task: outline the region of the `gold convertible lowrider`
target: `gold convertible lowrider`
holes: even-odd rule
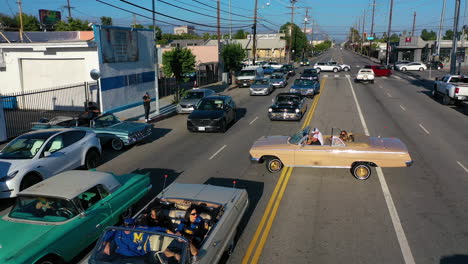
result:
[[[410,166],[413,162],[408,152],[406,145],[400,140],[396,138],[392,138],[370,137],[365,135],[357,134],[353,135],[352,140],[344,142],[339,136],[340,129],[332,129],[331,135],[323,135],[323,140],[322,145],[308,145],[307,140],[309,133],[312,133],[308,127],[291,136],[272,136],[262,137],[255,141],[250,150],[250,157],[252,162],[261,163],[265,162],[268,172],[277,172],[281,170],[283,166],[292,167],[338,168],[351,168],[351,172],[355,178],[363,180],[367,179],[371,174],[371,167],[405,167]]]

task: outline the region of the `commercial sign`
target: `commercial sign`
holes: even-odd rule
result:
[[[368,37],[367,36],[367,40],[374,40],[374,37],[370,37],[372,36]]]
[[[51,26],[57,23],[57,22],[61,21],[61,12],[59,11],[50,10],[40,9],[39,11],[39,15],[40,23],[45,25],[47,26]]]
[[[105,28],[103,27],[100,31],[100,41],[103,63],[130,62],[134,62],[138,61],[138,35],[136,31],[123,29],[113,28]]]

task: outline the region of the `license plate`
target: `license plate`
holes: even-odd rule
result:
[[[205,127],[198,127],[198,130],[201,131],[205,131]]]

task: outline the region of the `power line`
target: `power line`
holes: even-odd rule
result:
[[[224,10],[220,10],[221,12],[230,14],[241,17],[252,19],[252,17],[250,17],[230,12]],[[218,8],[204,3],[197,0],[193,0],[193,1],[198,3],[204,6],[210,7],[210,8],[218,10],[216,9]],[[247,10],[250,11],[252,10]]]

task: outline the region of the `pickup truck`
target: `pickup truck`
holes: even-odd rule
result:
[[[433,89],[432,94],[434,98],[442,96],[442,104],[447,105],[454,104],[459,105],[463,101],[468,101],[468,76],[458,75],[446,75],[440,78],[436,78]]]

